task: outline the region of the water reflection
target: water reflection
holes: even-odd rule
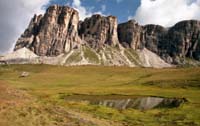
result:
[[[130,108],[142,110],[147,110],[157,108],[171,108],[178,107],[183,103],[187,101],[186,99],[182,98],[172,98],[154,97],[145,97],[127,96],[116,95],[106,96],[93,96],[85,95],[87,96],[81,95],[77,95],[73,96],[67,96],[66,95],[65,100],[72,101],[85,101],[90,103],[90,104],[106,106],[106,107],[110,107],[122,110]]]

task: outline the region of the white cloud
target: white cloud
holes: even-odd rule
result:
[[[28,25],[28,24],[35,13],[39,14],[45,12],[41,9],[43,5],[47,4],[50,1],[48,0],[0,0],[0,43],[0,53],[4,53],[12,50],[13,44],[15,44],[16,40]]]
[[[130,20],[134,18],[134,17],[130,15],[129,17],[128,15],[128,20]]]
[[[102,5],[101,7],[101,11],[104,11],[102,12],[106,11],[106,5]]]
[[[96,12],[92,12],[90,8],[85,8],[87,7],[82,6],[81,0],[73,0],[72,5],[72,7],[78,10],[79,14],[80,20],[83,20],[87,17],[89,17],[94,14],[102,14],[102,12],[100,11]]]
[[[159,24],[165,26],[171,26],[178,22],[182,20],[196,19],[200,19],[200,13],[199,15],[200,9],[200,0],[141,0],[141,4],[139,8],[137,9],[136,14],[134,17],[140,24]]]
[[[118,2],[116,3],[120,3],[124,1],[122,0],[116,0]]]

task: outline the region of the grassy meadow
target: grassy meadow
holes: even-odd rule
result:
[[[69,67],[45,65],[11,65],[7,66],[1,65],[0,68],[0,126],[119,126],[196,126],[200,126],[200,67],[176,68],[161,69],[145,68],[113,67],[95,66],[83,66]],[[109,95],[125,95],[148,96],[176,97],[181,98],[185,98],[189,101],[178,108],[168,109],[170,108],[155,109],[144,111],[132,109],[120,110],[112,108],[89,104],[84,102],[68,102],[64,100],[64,97],[71,95],[96,95],[100,95],[104,96]],[[25,71],[31,74],[27,77],[20,77],[21,73]]]

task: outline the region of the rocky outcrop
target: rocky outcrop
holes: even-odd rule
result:
[[[119,39],[121,44],[126,45],[134,49],[138,49],[142,47],[144,47],[157,54],[162,57],[165,61],[169,63],[178,64],[183,63],[185,58],[191,58],[196,60],[200,60],[200,21],[188,20],[190,21],[183,21],[178,23],[172,27],[170,28],[165,28],[161,26],[157,25],[148,25],[142,26],[138,25],[135,21],[129,21],[125,23],[119,25],[118,30]]]
[[[164,60],[170,63],[179,64],[183,63],[186,57],[187,58],[191,58],[196,60],[200,60],[200,22],[198,21],[191,20],[187,21],[183,21],[178,23],[172,27],[168,29],[165,28],[161,26],[155,25],[150,25],[144,26],[145,38],[145,47],[161,56]]]
[[[132,66],[165,67],[172,66],[166,63],[175,64],[184,64],[188,58],[200,61],[200,21],[191,20],[189,21],[183,21],[170,28],[165,28],[161,26],[152,24],[143,26],[139,25],[134,19],[118,25],[117,18],[113,16],[104,16],[97,14],[87,18],[83,21],[79,21],[79,14],[75,9],[65,6],[54,5],[49,7],[44,15],[34,16],[28,27],[18,40],[14,50],[16,51],[25,47],[27,48],[39,56],[45,57],[44,61],[46,63],[53,59],[54,60],[53,64],[92,64],[115,65],[119,66],[123,65]],[[40,63],[40,57],[39,60],[35,61]],[[59,56],[56,60],[54,59]]]
[[[140,49],[144,47],[143,38],[144,40],[143,35],[143,31],[142,26],[140,26],[135,20],[131,20],[126,23],[123,23],[118,25],[118,34],[119,40],[122,45],[127,48]]]
[[[107,17],[99,15],[93,15],[92,17],[84,19],[84,22],[79,21],[79,17],[78,12],[74,9],[66,6],[62,6],[54,5],[55,6],[50,6],[44,16],[41,15],[37,16],[35,15],[33,19],[31,20],[30,24],[23,34],[18,40],[14,50],[17,50],[24,47],[27,47],[38,55],[43,56],[56,56],[68,52],[74,48],[76,48],[82,44],[89,44],[92,48],[97,48],[101,47],[106,44],[112,46],[119,44],[117,32],[117,18],[113,16],[109,16]]]
[[[15,47],[15,50],[19,49],[23,47],[26,47],[30,49],[38,55],[43,56],[56,56],[62,53],[68,52],[71,48],[73,48],[79,43],[81,43],[81,40],[78,35],[78,30],[79,16],[77,11],[76,10],[66,6],[62,6],[54,5],[55,6],[50,6],[44,16],[41,15],[37,16],[35,15],[31,22],[29,26],[25,31],[23,35],[19,38]]]
[[[105,44],[113,46],[117,45],[119,42],[117,34],[117,27],[118,23],[117,22],[117,18],[113,16],[111,16],[105,17],[98,14],[96,15],[91,16],[93,17],[87,18],[82,22],[80,24],[79,35],[80,33],[81,38],[88,43],[91,47],[96,48],[102,47]]]
[[[159,25],[155,25],[151,24],[152,25],[147,25],[143,26],[144,38],[143,40],[145,44],[144,45],[146,48],[162,57],[166,62],[171,63],[173,62],[173,59],[169,56],[167,49],[168,51],[169,44],[167,39],[168,29],[165,28]]]
[[[173,57],[179,57],[183,58],[185,57],[192,58],[198,60],[200,60],[200,21],[191,20],[189,21],[183,21],[178,23],[173,27],[169,29],[168,34],[166,40],[168,43],[168,53]]]
[[[164,27],[157,25],[145,25],[147,26],[143,26],[144,38],[143,40],[145,44],[143,45],[147,48],[156,53],[160,53],[159,47],[162,46],[162,40],[167,31]]]
[[[118,30],[118,34],[120,42],[125,48],[131,48],[136,50],[137,49],[142,49],[146,48],[151,51],[159,55],[160,57],[161,55],[163,59],[170,63],[172,63],[172,61],[171,57],[167,53],[168,43],[165,43],[165,38],[168,32],[168,30],[162,26],[156,25],[151,24],[151,25],[140,26],[135,20],[131,20],[125,23],[119,24]]]

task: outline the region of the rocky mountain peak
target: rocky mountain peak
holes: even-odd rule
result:
[[[25,31],[23,35],[19,38],[15,47],[15,51],[16,50],[23,47],[27,47],[38,55],[45,56],[56,56],[62,53],[63,53],[67,52],[78,44],[82,42],[78,35],[78,29],[79,17],[78,12],[74,9],[66,6],[62,6],[54,5],[49,7],[44,15],[45,16],[38,15],[40,16],[34,16],[29,26]]]
[[[53,5],[49,7],[44,15],[35,15],[32,19],[28,27],[18,40],[14,50],[17,50],[25,47],[29,49],[39,56],[55,57],[64,54],[71,54],[72,52],[76,52],[75,56],[79,55],[78,61],[85,62],[89,59],[84,57],[84,51],[87,51],[86,56],[93,59],[93,60],[107,64],[126,64],[134,66],[135,65],[142,64],[138,59],[137,52],[146,53],[150,51],[161,58],[166,62],[172,64],[183,64],[188,58],[200,61],[200,21],[192,20],[184,21],[180,22],[169,28],[166,28],[162,26],[151,24],[143,26],[138,23],[134,20],[130,20],[127,22],[119,24],[115,16],[105,16],[98,14],[93,15],[87,18],[83,21],[79,21],[79,15],[78,11],[70,7],[66,6]],[[117,51],[115,47],[120,47]],[[101,52],[94,52],[98,50]],[[143,50],[149,50],[147,51],[141,51]],[[88,54],[88,50],[91,54]],[[146,59],[151,60],[148,58],[144,58]],[[146,54],[142,56],[147,56]]]
[[[101,47],[106,44],[112,46],[119,44],[117,32],[117,24],[118,26],[117,18],[113,16],[109,16],[107,17],[97,14],[85,19],[83,22],[79,21],[79,16],[78,12],[74,9],[67,6],[51,5],[47,10],[43,17],[42,15],[37,16],[35,15],[31,21],[29,27],[25,31],[23,35],[19,38],[17,42],[14,51],[23,47],[26,47],[33,51],[38,55],[43,56],[56,56],[70,51],[71,49],[76,48],[82,44],[87,44],[93,48],[97,48]]]
[[[111,45],[115,45],[119,43],[117,32],[117,27],[118,23],[117,22],[117,18],[113,16],[109,16],[107,17],[97,14],[89,18],[86,18],[80,25],[79,33],[83,40],[87,42],[91,47],[96,48],[102,47],[105,44]]]

